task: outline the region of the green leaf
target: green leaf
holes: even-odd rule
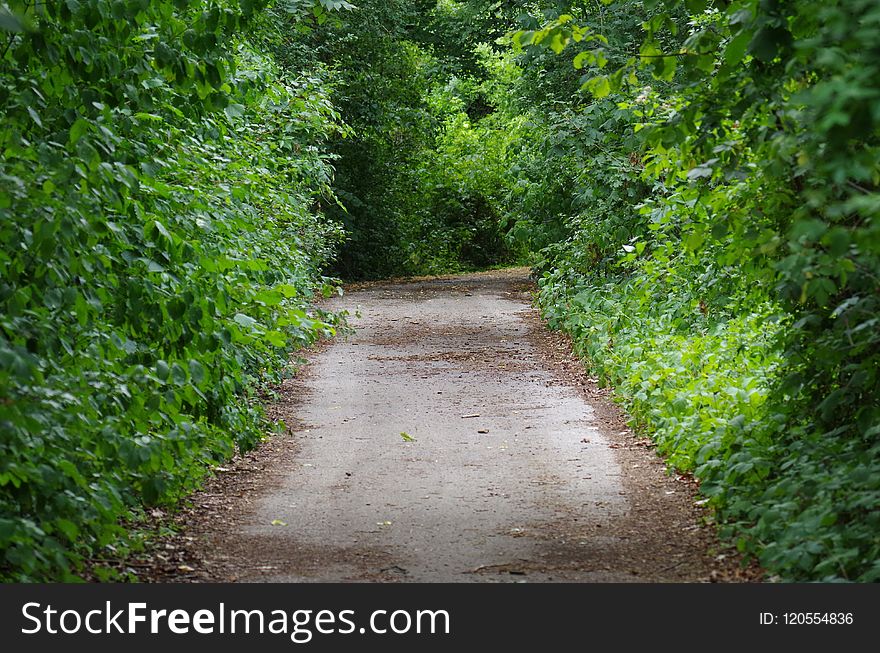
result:
[[[576,55],[573,61],[574,68],[579,70],[583,68],[585,63],[591,63],[595,60],[592,51],[583,51]]]
[[[42,128],[43,124],[41,119],[39,115],[32,107],[28,106],[27,110],[29,114],[33,120],[38,126]]]
[[[233,321],[243,327],[250,329],[254,327],[258,324],[257,320],[247,315],[239,313],[234,316]]]
[[[78,527],[72,521],[65,519],[59,519],[54,522],[54,526],[60,531],[72,542],[76,541],[80,532]]]
[[[206,377],[204,366],[196,359],[191,359],[188,364],[191,379],[194,384],[201,385]]]
[[[157,233],[159,234],[168,241],[173,241],[172,236],[164,224],[157,220],[153,221],[153,225]]]
[[[138,112],[134,114],[135,118],[141,121],[147,121],[159,124],[164,123],[165,119],[161,116],[156,114],[143,112]]]
[[[285,347],[287,344],[287,337],[281,332],[274,330],[270,330],[265,333],[263,337],[274,346],[281,348]]]
[[[754,35],[749,30],[743,30],[732,39],[726,46],[723,54],[725,63],[730,66],[735,66],[743,60],[747,49]]]
[[[13,33],[19,33],[25,31],[25,25],[22,19],[17,16],[4,6],[0,6],[0,30]]]
[[[294,286],[290,284],[282,284],[275,287],[274,290],[281,293],[285,298],[291,298],[295,297],[299,295],[299,290]]]
[[[80,139],[90,128],[90,123],[86,120],[82,118],[78,118],[72,125],[69,131],[69,142],[71,146],[75,145]]]
[[[786,46],[791,42],[792,38],[790,32],[784,28],[773,26],[764,27],[755,33],[749,44],[749,51],[758,59],[764,62],[768,63],[775,59],[779,52],[781,47]]]
[[[705,232],[700,231],[690,233],[685,237],[684,242],[686,249],[691,252],[694,252],[698,251],[705,241]]]
[[[714,172],[712,168],[707,166],[698,166],[688,171],[687,176],[688,180],[697,180],[703,178],[710,178],[713,176]]]
[[[184,385],[187,381],[187,377],[186,372],[182,366],[175,362],[171,367],[171,376],[172,382],[176,385],[180,386]]]
[[[272,290],[264,290],[256,294],[255,299],[258,302],[266,306],[275,306],[281,303],[284,299],[284,295],[278,289],[274,289]]]
[[[601,99],[608,96],[612,90],[608,76],[603,75],[594,77],[583,84],[581,88],[588,91],[597,99]]]
[[[245,108],[242,104],[233,103],[228,105],[224,109],[225,114],[231,119],[239,118],[245,115]]]
[[[669,81],[673,79],[677,68],[678,62],[676,56],[663,56],[656,59],[654,66],[654,75],[659,79]]]
[[[570,40],[570,36],[557,32],[552,35],[550,42],[550,47],[556,54],[560,54],[567,46]]]

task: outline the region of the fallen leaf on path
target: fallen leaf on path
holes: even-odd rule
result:
[[[279,519],[276,519],[272,520],[271,525],[276,526],[287,526],[287,523]]]
[[[405,432],[401,432],[400,435],[405,442],[411,442],[415,441],[415,438],[414,438],[407,433]]]

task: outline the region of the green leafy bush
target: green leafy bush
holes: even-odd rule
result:
[[[510,123],[493,117],[500,100],[496,67],[502,46],[485,42],[486,34],[474,26],[473,19],[490,29],[505,22],[484,14],[483,3],[378,1],[367,0],[341,19],[329,33],[309,33],[285,43],[282,49],[289,55],[297,51],[299,60],[318,60],[333,69],[334,97],[343,121],[352,128],[350,133],[335,139],[330,147],[337,156],[333,189],[342,202],[328,207],[328,213],[345,226],[346,239],[334,268],[343,278],[372,278],[473,269],[507,262],[515,258],[504,239],[507,223],[500,203],[505,193],[507,149],[515,134],[506,131]]]
[[[254,395],[258,382],[284,369],[288,350],[332,331],[332,319],[308,308],[313,289],[326,283],[319,274],[340,236],[339,227],[312,210],[317,199],[328,196],[332,170],[321,145],[341,129],[320,80],[288,74],[250,44],[257,3],[79,0],[75,2],[15,3],[1,25],[0,96],[4,126],[0,134],[0,513],[0,576],[9,581],[72,577],[81,561],[125,541],[119,520],[144,505],[172,502],[194,485],[213,463],[257,444],[267,429]]]
[[[550,322],[573,333],[581,352],[632,409],[635,420],[650,429],[673,464],[696,472],[721,521],[742,550],[757,555],[769,571],[783,578],[874,581],[880,578],[880,496],[878,340],[880,115],[869,108],[879,92],[878,62],[869,52],[878,35],[878,6],[871,2],[739,1],[721,4],[654,2],[572,3],[538,17],[514,38],[526,55],[547,62],[547,47],[563,55],[550,68],[572,63],[588,96],[540,107],[548,119],[574,108],[578,121],[595,131],[616,124],[583,153],[569,136],[559,143],[572,183],[563,194],[573,200],[563,215],[566,236],[542,254],[541,301]]]

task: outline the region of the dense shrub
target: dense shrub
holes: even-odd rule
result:
[[[81,561],[125,540],[118,520],[142,506],[173,501],[195,483],[212,463],[256,444],[267,428],[252,397],[258,380],[284,369],[289,349],[312,341],[333,327],[307,307],[314,289],[324,284],[319,271],[331,256],[340,228],[309,208],[329,191],[330,170],[320,144],[340,129],[320,79],[288,75],[249,42],[255,3],[80,0],[70,2],[19,3],[2,10],[0,73],[0,242],[0,575],[7,580],[69,577]]]
[[[299,41],[307,45],[306,56],[325,63],[334,72],[335,102],[351,133],[332,141],[336,173],[333,188],[342,203],[328,207],[328,213],[345,225],[347,238],[334,269],[344,278],[369,278],[473,269],[508,262],[515,258],[504,242],[504,216],[498,205],[507,178],[500,177],[511,138],[506,123],[492,123],[500,95],[491,89],[500,45],[483,42],[492,29],[507,30],[507,22],[493,16],[483,16],[484,3],[378,1],[365,0],[356,11],[345,13],[329,33],[304,34]],[[474,19],[489,32],[477,29]]]
[[[727,532],[774,573],[789,579],[879,579],[880,415],[878,301],[880,258],[878,185],[880,178],[880,115],[875,111],[880,69],[872,49],[878,35],[878,6],[871,2],[784,2],[646,2],[574,3],[540,15],[515,40],[528,52],[537,48],[546,63],[549,49],[564,53],[552,67],[582,68],[585,95],[539,109],[546,120],[573,110],[582,133],[601,132],[586,150],[569,136],[559,142],[570,183],[563,192],[529,175],[554,197],[569,197],[565,238],[543,252],[540,300],[552,324],[571,331],[586,359],[617,391],[677,466],[695,471]]]

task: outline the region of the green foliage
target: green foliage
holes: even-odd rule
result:
[[[611,127],[597,146],[581,156],[571,136],[560,139],[563,154],[547,156],[547,165],[567,161],[568,198],[595,197],[593,205],[573,203],[563,213],[567,236],[544,252],[541,299],[551,323],[574,333],[581,352],[604,378],[615,384],[639,422],[649,426],[674,465],[695,470],[725,527],[744,551],[756,554],[770,571],[790,579],[878,580],[880,481],[880,387],[878,383],[880,259],[877,218],[880,207],[880,115],[876,111],[880,74],[872,45],[880,35],[880,9],[870,1],[815,3],[741,1],[726,3],[616,2],[607,7],[576,1],[516,36],[524,57],[547,58],[548,46],[585,73],[580,81],[588,96],[541,108],[548,119],[572,110],[583,131]]]
[[[728,457],[750,444],[748,439],[764,437],[759,428],[780,357],[772,345],[781,328],[771,306],[762,307],[765,311],[721,320],[703,315],[699,308],[700,287],[677,277],[674,283],[647,276],[581,285],[560,283],[558,271],[543,276],[541,298],[550,326],[566,330],[574,336],[578,354],[590,361],[592,371],[629,399],[630,412],[637,425],[650,427],[660,449],[677,468],[691,470],[711,451],[713,457]]]
[[[308,302],[341,232],[313,208],[329,195],[332,172],[323,144],[341,130],[322,79],[285,72],[252,45],[259,2],[169,2],[80,0],[71,2],[10,3],[0,32],[0,243],[0,562],[0,576],[9,581],[72,577],[81,561],[125,544],[119,520],[146,505],[172,502],[192,487],[213,463],[257,444],[267,429],[254,394],[260,382],[283,372],[289,349],[333,332],[333,317],[314,313]]]
[[[493,110],[501,98],[495,98],[487,83],[452,77],[446,86],[434,88],[427,102],[439,125],[432,149],[424,151],[416,169],[422,193],[422,206],[414,209],[418,230],[409,258],[421,271],[434,272],[490,266],[513,256],[505,237],[507,196],[509,192],[507,170],[514,160],[516,146],[525,122],[520,118],[513,118]],[[478,52],[483,66],[500,70],[507,66],[502,57],[485,47]],[[471,116],[469,112],[479,101],[493,109],[484,115]]]
[[[334,101],[351,132],[334,139],[331,148],[337,156],[333,189],[342,203],[328,207],[328,213],[345,226],[347,238],[334,269],[345,278],[369,278],[470,269],[508,261],[511,255],[503,239],[504,221],[497,203],[503,194],[496,168],[507,150],[500,133],[486,142],[482,138],[499,128],[490,119],[496,108],[483,85],[491,76],[487,68],[495,55],[485,43],[486,35],[469,20],[482,15],[481,24],[501,24],[494,11],[482,12],[484,3],[377,1],[358,2],[358,9],[344,14],[330,33],[308,33],[279,45],[279,57],[321,62],[333,70]]]
[[[338,319],[309,307],[314,289],[332,290],[325,267],[351,278],[452,271],[529,259],[540,276],[540,303],[551,324],[573,333],[579,353],[617,392],[675,466],[694,471],[727,534],[782,579],[880,579],[880,385],[880,58],[880,8],[871,0],[734,0],[730,2],[619,1],[363,0],[62,1],[0,5],[0,387],[0,574],[6,579],[70,578],[81,560],[126,544],[120,521],[149,504],[175,502],[218,460],[257,443],[265,430],[256,395],[262,382],[282,374],[290,350],[331,332]]]

